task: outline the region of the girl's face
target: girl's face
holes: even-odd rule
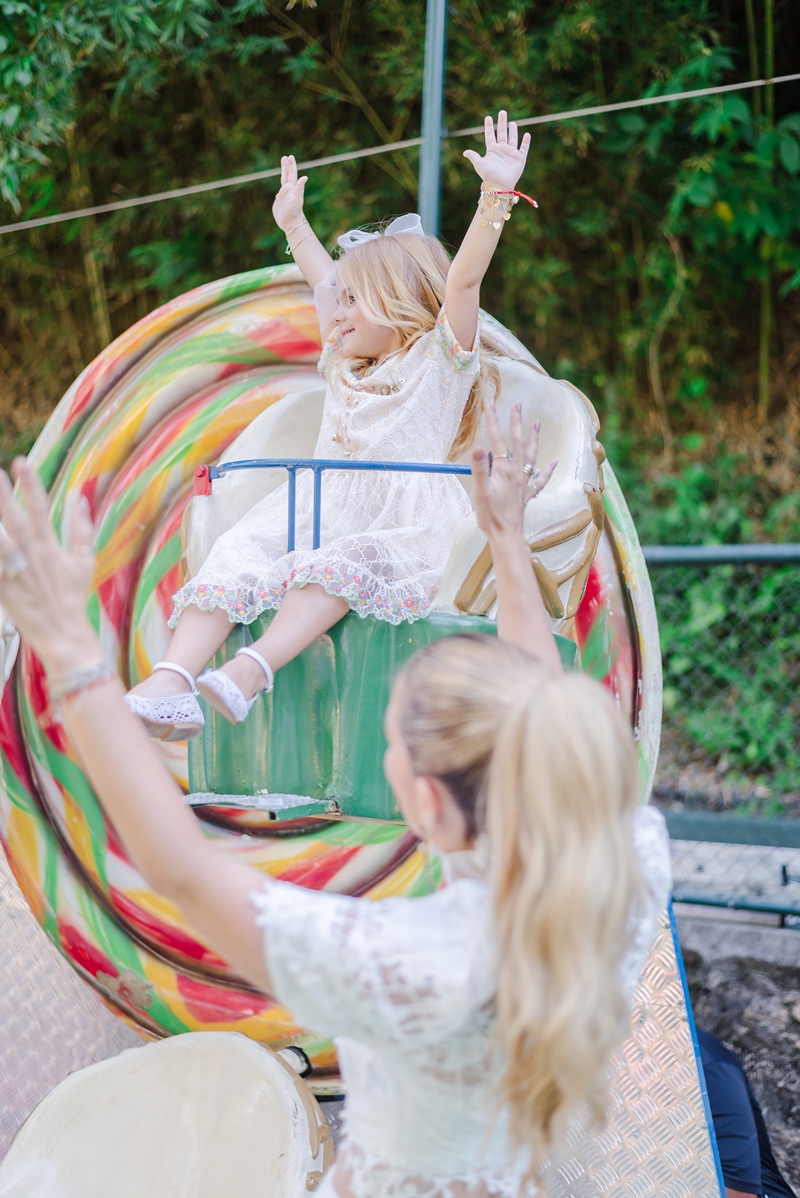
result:
[[[423,840],[429,841],[444,852],[461,851],[471,847],[463,814],[446,786],[439,779],[416,776],[409,752],[401,733],[400,714],[402,708],[404,683],[401,677],[394,685],[389,705],[384,716],[384,731],[388,745],[384,757],[384,773],[398,803],[402,815],[410,830]]]
[[[378,359],[401,348],[400,336],[396,331],[386,326],[373,323],[362,312],[357,299],[353,292],[340,281],[337,285],[337,308],[333,317],[333,327],[341,339],[341,351],[343,356],[353,358]]]

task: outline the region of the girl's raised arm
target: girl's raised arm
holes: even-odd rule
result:
[[[264,887],[264,875],[215,850],[206,839],[140,721],[125,707],[120,679],[104,668],[102,649],[86,615],[86,601],[94,570],[93,531],[87,511],[76,510],[72,524],[73,553],[62,548],[49,521],[47,496],[33,468],[25,460],[14,463],[25,507],[16,502],[7,474],[0,470],[0,602],[47,669],[52,695],[60,688],[59,707],[72,744],[77,750],[84,770],[132,860],[152,888],[172,900],[197,932],[243,976],[268,993],[271,985],[264,957],[264,934],[256,924],[250,894]]]
[[[310,286],[314,288],[327,277],[335,264],[317,237],[303,212],[304,190],[308,176],[298,178],[295,156],[289,155],[281,158],[281,187],[273,204],[273,215],[279,227],[285,234],[293,257]]]
[[[492,116],[485,117],[485,156],[469,150],[463,153],[472,163],[482,182],[482,193],[477,212],[451,265],[447,280],[445,302],[448,321],[460,345],[468,350],[473,348],[478,319],[480,286],[501,235],[505,215],[510,209],[513,196],[486,196],[486,192],[513,192],[524,169],[531,137],[527,132],[518,146],[517,124],[507,122],[507,113],[502,109],[498,116],[496,133]],[[500,200],[497,207],[491,207],[494,199]]]

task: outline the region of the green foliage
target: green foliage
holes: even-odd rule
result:
[[[0,5],[0,190],[29,216],[273,166],[286,148],[308,158],[409,136],[419,128],[425,5],[396,0],[332,0],[317,8],[258,0],[8,0]],[[676,259],[665,232],[676,233],[686,259],[686,284],[674,314],[659,334],[657,358],[669,420],[679,434],[734,388],[756,345],[749,314],[766,258],[786,291],[797,283],[799,115],[783,111],[773,128],[754,116],[748,92],[570,122],[535,130],[527,185],[541,200],[538,214],[515,212],[486,288],[486,305],[520,333],[548,366],[593,392],[606,391],[607,417],[659,446],[647,365],[652,339],[676,280]],[[8,298],[4,319],[24,376],[17,385],[53,400],[79,364],[151,306],[200,281],[283,258],[283,244],[268,215],[272,186],[255,184],[0,241]],[[515,116],[703,86],[740,76],[747,60],[744,25],[727,25],[710,0],[657,0],[649,7],[627,0],[576,0],[566,5],[461,1],[450,6],[446,116],[451,129],[479,122],[485,110],[505,104]],[[353,223],[409,209],[416,200],[416,150],[314,171],[308,189],[310,212],[326,240]],[[460,154],[469,140],[445,142],[443,237],[456,246],[475,202],[475,180]],[[691,379],[703,372],[705,394],[693,395]]]
[[[800,768],[800,646],[797,635],[797,591],[800,567],[736,567],[730,565],[707,568],[665,567],[652,571],[658,611],[664,669],[664,716],[715,762],[723,762],[730,780],[764,781],[777,793],[797,791]]]

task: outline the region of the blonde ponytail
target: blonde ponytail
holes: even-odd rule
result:
[[[497,1033],[507,1063],[501,1094],[514,1144],[531,1152],[531,1176],[562,1132],[577,1102],[586,1098],[601,1121],[605,1110],[604,1069],[626,1031],[628,1011],[619,973],[642,883],[630,835],[630,816],[637,802],[637,766],[631,733],[608,691],[581,674],[553,674],[522,651],[488,637],[462,636],[436,642],[416,655],[404,670],[399,692],[400,727],[416,774],[435,776],[447,784],[473,832],[486,828],[490,845],[490,879],[498,942]]]
[[[606,1064],[626,1032],[628,1012],[618,969],[629,940],[631,911],[642,884],[626,818],[636,805],[637,771],[632,737],[609,693],[586,676],[566,674],[529,685],[516,694],[499,728],[488,776],[487,829],[492,848],[491,875],[499,953],[497,992],[498,1026],[508,1064],[503,1086],[514,1142],[531,1146],[536,1164],[563,1132],[568,1117],[580,1099],[587,1099],[601,1122],[605,1111],[603,1076]]]

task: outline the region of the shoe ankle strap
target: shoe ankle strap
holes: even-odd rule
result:
[[[190,672],[178,664],[166,661],[156,663],[153,667],[152,672],[154,673],[160,670],[174,672],[183,678],[189,685],[192,694],[197,694],[194,678]]]
[[[266,660],[258,651],[249,646],[240,648],[236,653],[236,656],[245,655],[256,661],[263,671],[266,679],[266,684],[262,689],[265,693],[269,693],[273,690],[274,682],[274,674],[272,668]]]

